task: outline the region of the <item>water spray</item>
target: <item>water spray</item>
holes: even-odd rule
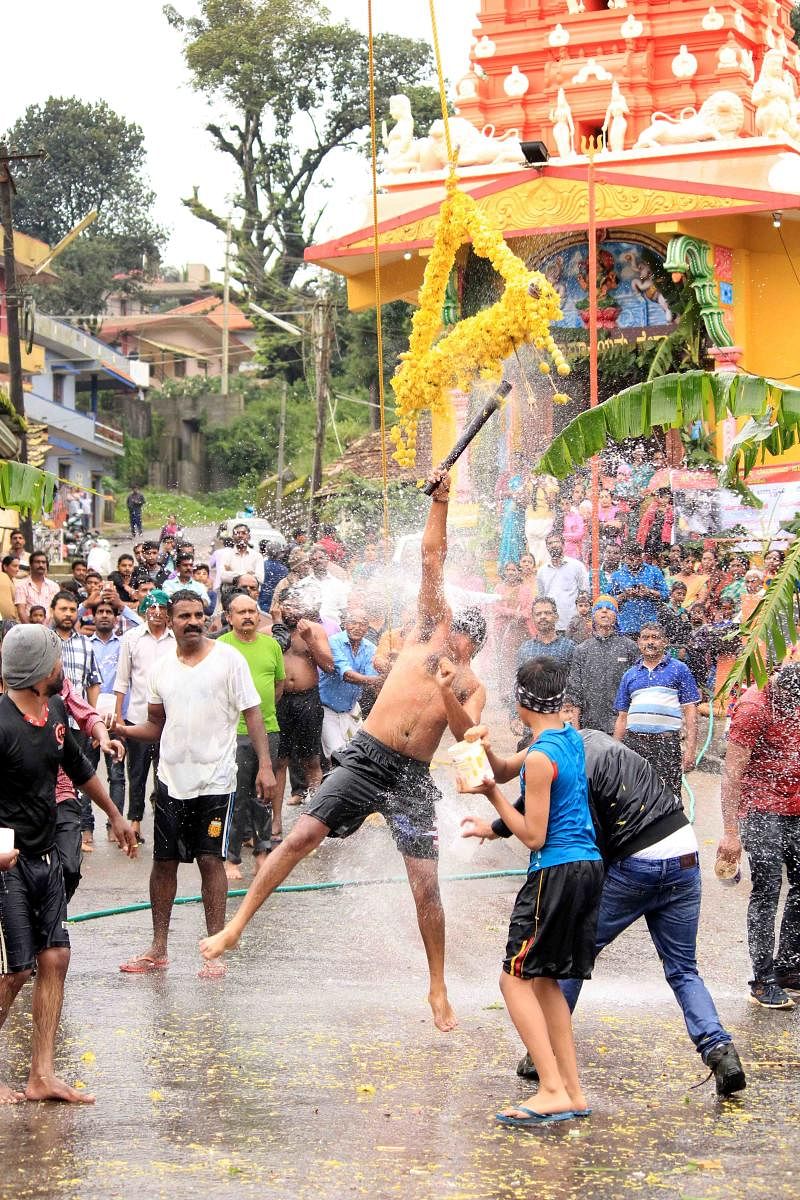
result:
[[[498,387],[493,395],[481,408],[465,428],[455,444],[440,465],[442,470],[449,470],[461,456],[464,451],[493,414],[501,408],[506,398],[513,388],[509,381],[503,380]],[[430,496],[438,485],[434,483],[428,483],[423,490],[426,495]]]

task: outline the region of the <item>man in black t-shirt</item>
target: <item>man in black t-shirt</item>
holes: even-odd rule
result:
[[[57,1100],[75,1103],[93,1103],[93,1097],[68,1085],[54,1074],[54,1048],[70,954],[63,872],[55,843],[56,810],[55,787],[59,766],[106,814],[119,844],[131,856],[136,854],[136,838],[129,824],[122,818],[69,729],[65,707],[59,695],[63,685],[60,638],[45,626],[19,625],[8,632],[2,645],[2,672],[7,694],[0,696],[0,827],[13,829],[15,850],[0,856],[0,1028],[24,983],[35,972],[33,1006],[34,1050],[24,1094],[0,1083],[0,1104],[32,1100]]]

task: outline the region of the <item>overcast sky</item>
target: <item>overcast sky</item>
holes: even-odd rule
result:
[[[225,156],[213,150],[203,125],[217,115],[191,87],[182,57],[180,36],[168,26],[162,14],[162,0],[28,0],[24,3],[2,0],[2,40],[6,53],[0,79],[0,125],[11,126],[30,104],[43,102],[50,96],[76,96],[91,103],[103,99],[118,113],[140,125],[144,132],[152,185],[157,195],[157,217],[171,232],[165,260],[179,267],[189,261],[206,262],[217,274],[223,258],[221,240],[212,227],[193,217],[180,201],[198,184],[201,198],[217,211],[224,210],[237,182]],[[451,81],[457,79],[466,67],[478,0],[437,0],[437,12],[446,70]],[[375,31],[391,31],[430,40],[429,0],[373,0]],[[338,223],[347,223],[349,201],[368,183],[368,169],[359,164],[343,179],[321,225],[320,236],[326,236]],[[367,0],[328,0],[333,15],[366,30]],[[187,14],[196,7],[194,0],[174,0],[175,7]]]

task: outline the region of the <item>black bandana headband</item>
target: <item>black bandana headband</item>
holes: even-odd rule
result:
[[[557,713],[562,709],[565,693],[565,689],[551,697],[541,698],[517,682],[515,690],[516,702],[522,707],[530,711],[543,714]]]

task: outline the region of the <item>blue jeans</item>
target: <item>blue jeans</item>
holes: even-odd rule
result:
[[[660,957],[666,978],[681,1008],[689,1036],[704,1060],[714,1046],[732,1041],[731,1035],[722,1027],[713,1001],[698,971],[696,959],[696,942],[701,896],[700,870],[697,865],[682,869],[678,859],[654,860],[623,858],[609,867],[602,892],[597,932],[597,954],[638,919],[644,916],[652,940]],[[571,1010],[575,1008],[582,984],[580,980],[566,980],[560,984]]]

